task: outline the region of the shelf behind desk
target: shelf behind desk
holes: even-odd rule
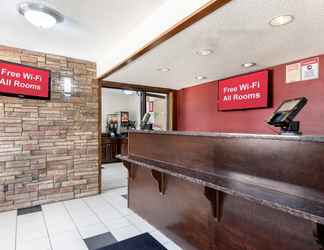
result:
[[[299,137],[206,133],[161,133],[136,131],[129,134],[129,155],[119,157],[125,162],[130,174],[129,183],[129,206],[177,242],[185,249],[281,249],[308,250],[323,248],[324,205],[324,141],[322,137]]]
[[[115,157],[119,154],[123,155],[127,155],[128,153],[128,138],[126,137],[116,136],[118,137],[111,137],[107,135],[109,134],[102,134],[101,145],[101,151],[102,149],[101,156],[101,161],[103,164],[110,163],[118,162],[120,160]]]

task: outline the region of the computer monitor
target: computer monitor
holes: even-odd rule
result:
[[[293,121],[293,120],[296,116],[306,104],[308,100],[304,97],[299,97],[301,98],[292,99],[284,101],[275,111],[268,120],[267,123],[276,127],[280,127],[282,131],[282,133],[287,133],[300,134],[299,131],[299,122],[297,121]]]
[[[150,124],[148,123],[151,116],[151,114],[149,113],[145,113],[145,114],[142,119],[140,127],[144,130],[144,129],[147,130],[152,130],[152,124]]]

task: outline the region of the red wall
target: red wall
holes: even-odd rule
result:
[[[223,112],[217,111],[217,81],[207,83],[177,91],[176,96],[176,126],[177,130],[190,131],[206,131],[229,132],[258,133],[274,134],[273,128],[268,126],[265,121],[270,116],[274,110],[283,100],[304,96],[308,99],[308,103],[301,112],[295,119],[301,121],[301,131],[305,134],[320,134],[324,135],[324,56],[320,56],[320,79],[294,83],[290,84],[285,84],[285,65],[281,65],[271,68],[272,72],[272,91],[273,103],[272,108],[238,111],[229,111]]]

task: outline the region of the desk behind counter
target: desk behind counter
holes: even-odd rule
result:
[[[129,133],[129,152],[127,156],[120,156],[129,170],[129,207],[134,210],[173,239],[186,250],[203,249],[260,249],[317,250],[323,248],[324,200],[324,138],[308,136],[284,136],[208,133],[172,132],[151,132],[135,131]]]

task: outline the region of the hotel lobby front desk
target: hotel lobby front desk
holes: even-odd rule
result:
[[[244,250],[315,250],[324,249],[324,137],[238,134],[186,132],[164,132],[134,131],[129,133],[129,151],[127,156],[117,156],[123,161],[129,172],[129,207],[173,240],[185,250]]]

